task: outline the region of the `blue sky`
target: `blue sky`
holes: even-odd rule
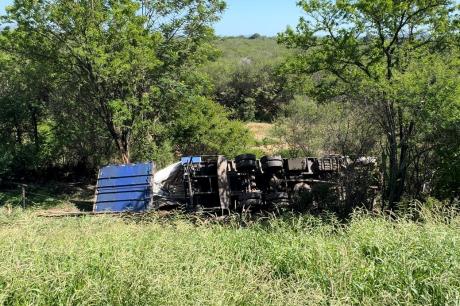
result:
[[[223,36],[230,35],[250,35],[254,33],[258,33],[263,35],[272,36],[284,30],[287,25],[295,26],[302,13],[301,9],[296,6],[296,0],[227,0],[227,10],[223,15],[221,21],[215,25],[216,33]]]
[[[0,0],[0,15],[4,13],[6,11],[4,10],[5,6],[6,6],[12,3],[12,1],[8,0]]]
[[[221,36],[240,35],[250,35],[256,33],[269,36],[273,36],[285,29],[287,25],[295,26],[301,13],[300,9],[296,7],[296,0],[227,0],[227,10],[223,15],[221,21],[215,24],[216,34]],[[4,14],[4,8],[8,5],[12,3],[12,0],[0,0],[0,14]]]

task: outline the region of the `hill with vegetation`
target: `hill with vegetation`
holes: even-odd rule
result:
[[[209,76],[213,86],[213,93],[216,101],[232,110],[234,118],[246,121],[272,121],[282,105],[287,103],[294,95],[293,84],[289,78],[281,72],[284,60],[295,52],[277,43],[276,38],[260,37],[255,38],[233,37],[225,37],[216,39],[214,44],[218,51],[219,56],[202,68]]]
[[[292,54],[292,51],[282,45],[278,44],[276,37],[260,37],[256,38],[238,37],[217,37],[213,45],[219,50],[218,57],[212,62],[206,65],[206,69],[213,79],[218,77],[219,71],[221,76],[228,76],[241,65],[248,64],[252,64],[256,66],[269,65],[275,66],[282,63],[289,54]]]

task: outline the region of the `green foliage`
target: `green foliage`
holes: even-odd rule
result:
[[[458,196],[460,188],[460,121],[457,121],[433,135],[435,137],[438,144],[435,151],[436,162],[433,173],[433,184],[435,195],[441,198],[453,198]]]
[[[26,62],[20,65],[17,63],[18,58],[7,54],[0,51],[0,81],[2,85],[0,91],[0,105],[2,109],[0,116],[0,146],[2,150],[0,161],[0,175],[9,175],[13,168],[19,176],[24,175],[26,170],[37,170],[42,166],[49,166],[53,164],[50,157],[55,153],[56,149],[51,142],[53,140],[50,134],[52,122],[42,120],[47,114],[46,103],[49,97],[46,89],[50,86],[50,81],[46,76],[47,67],[38,63]],[[0,34],[0,41],[4,38]]]
[[[54,88],[46,88],[49,98],[49,103],[53,105],[64,105],[67,111],[76,102],[83,106],[72,111],[81,111],[81,117],[95,115],[105,129],[105,136],[110,136],[124,163],[129,161],[133,127],[141,120],[145,124],[155,123],[159,116],[159,111],[154,107],[165,108],[157,102],[170,91],[177,91],[177,86],[194,88],[195,84],[181,78],[183,72],[205,61],[214,53],[208,42],[212,37],[212,30],[208,25],[218,19],[218,15],[224,8],[223,2],[218,0],[198,1],[170,1],[162,3],[127,0],[115,2],[97,1],[75,3],[67,0],[58,0],[45,3],[25,0],[14,3],[7,11],[5,22],[14,23],[16,28],[3,30],[5,49],[19,60],[24,59],[32,63],[50,67],[48,71],[55,79]],[[176,87],[170,88],[160,87],[166,82]]]
[[[225,111],[222,106],[208,99],[200,97],[192,97],[190,101],[181,105],[177,119],[172,122],[171,129],[172,138],[176,140],[176,149],[185,154],[222,154],[231,157],[236,156],[237,154],[245,152],[253,141],[249,132],[241,122],[228,120],[229,113]]]
[[[433,54],[420,58],[419,62],[408,65],[406,72],[395,75],[395,83],[392,87],[393,93],[405,107],[408,112],[403,115],[412,117],[415,124],[418,128],[418,133],[414,136],[412,154],[414,161],[409,168],[413,174],[409,178],[409,190],[413,194],[420,194],[423,190],[423,184],[430,183],[435,195],[451,199],[457,195],[460,189],[460,166],[458,157],[460,153],[460,144],[458,137],[460,130],[460,58],[453,54],[447,54],[441,55]],[[414,101],[413,97],[419,97],[420,100]]]
[[[133,160],[146,162],[149,161],[154,161],[159,168],[162,168],[176,161],[176,157],[173,150],[172,140],[168,137],[166,128],[162,123],[152,124],[144,124],[141,121],[140,124],[135,126],[133,130],[133,142],[131,147]]]
[[[60,167],[82,167],[90,170],[109,161],[141,161],[152,159],[163,165],[186,153],[202,154],[208,152],[235,154],[247,146],[250,137],[240,123],[228,121],[228,112],[208,100],[211,85],[199,67],[216,55],[216,50],[211,44],[213,33],[211,26],[225,6],[221,0],[151,2],[128,0],[115,2],[97,1],[75,3],[67,0],[57,0],[49,2],[18,0],[8,9],[1,22],[16,24],[13,28],[5,27],[0,36],[0,83],[8,85],[0,88],[0,102],[5,110],[0,116],[2,138],[0,145],[4,150],[0,159],[0,174]],[[190,116],[183,110],[190,111]]]
[[[216,41],[215,44],[222,54],[216,61],[205,66],[204,71],[209,74],[214,85],[214,93],[218,102],[228,107],[234,112],[233,117],[246,121],[270,121],[275,117],[280,106],[290,100],[295,90],[290,79],[279,72],[283,59],[292,53],[285,48],[276,44],[275,40],[271,38],[248,39],[244,38],[223,38]]]
[[[298,96],[282,108],[272,130],[272,136],[280,140],[282,148],[287,146],[288,150],[285,149],[279,152],[288,157],[311,156],[318,156],[326,154],[339,154],[347,156],[362,156],[371,154],[375,146],[376,139],[378,139],[376,131],[369,122],[369,119],[364,112],[354,108],[350,103],[343,103],[333,102],[325,104],[319,104],[311,99],[302,96]]]
[[[282,142],[287,144],[292,151],[298,152],[298,156],[315,156],[320,153],[323,147],[323,142],[325,134],[324,125],[327,121],[326,116],[328,115],[324,106],[318,106],[315,102],[305,98],[297,97],[293,101],[283,108],[282,114],[275,124],[273,131],[273,136],[279,138]]]
[[[460,300],[459,218],[455,217],[447,223],[430,217],[425,223],[417,223],[404,219],[392,223],[383,217],[355,216],[347,226],[332,217],[323,219],[309,216],[271,219],[241,226],[236,221],[226,225],[187,220],[180,217],[172,220],[153,216],[138,220],[99,216],[83,218],[39,218],[13,210],[9,216],[6,211],[0,214],[0,304],[32,304],[40,305],[67,304],[206,305],[224,304],[229,305],[302,305],[309,304],[386,305],[390,304],[431,305],[454,304]]]
[[[279,35],[279,41],[290,47],[302,50],[286,64],[287,70],[298,75],[310,75],[312,85],[306,93],[319,101],[346,101],[368,113],[385,138],[381,151],[385,180],[385,196],[390,208],[394,208],[407,189],[421,189],[421,180],[408,182],[407,178],[413,174],[411,167],[417,159],[417,151],[422,147],[431,147],[430,143],[422,140],[430,129],[438,130],[442,128],[441,122],[449,121],[449,111],[445,112],[456,98],[458,85],[458,38],[458,5],[453,1],[390,1],[386,0],[370,1],[365,0],[355,1],[301,0],[298,5],[306,12],[307,18],[301,18],[296,30],[291,28]],[[450,74],[450,78],[437,78],[433,68],[442,66],[441,70]],[[437,121],[423,121],[424,115],[437,113]],[[429,65],[432,61],[437,63],[433,66]],[[414,183],[419,186],[408,186]]]

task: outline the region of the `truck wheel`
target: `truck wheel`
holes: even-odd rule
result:
[[[236,156],[234,160],[235,160],[235,163],[238,163],[239,161],[246,160],[251,160],[256,161],[256,156],[253,154],[243,154]]]
[[[256,169],[257,165],[256,161],[254,160],[247,159],[245,160],[241,160],[237,162],[236,163],[236,169],[239,171],[244,172]]]
[[[281,207],[288,206],[289,204],[289,197],[288,193],[284,192],[272,192],[274,193],[270,193],[265,196],[265,199],[268,205],[271,205]]]
[[[247,192],[249,193],[244,193],[240,195],[239,199],[241,204],[246,207],[262,205],[262,194],[259,192]]]
[[[265,156],[260,159],[263,169],[282,169],[283,167],[283,160],[281,156]]]

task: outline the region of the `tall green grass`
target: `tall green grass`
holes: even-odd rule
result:
[[[355,216],[346,226],[333,218],[291,217],[254,222],[241,227],[240,223],[219,224],[215,222],[193,221],[182,218],[164,220],[154,215],[147,220],[129,220],[116,217],[93,217],[56,219],[36,217],[32,214],[13,211],[12,215],[0,214],[0,303],[11,305],[31,304],[50,305],[72,304],[107,305],[311,305],[321,304],[346,305],[352,304],[381,305],[409,304],[460,305],[460,221],[458,217],[443,223],[432,216],[420,224],[408,220],[389,221],[382,217]]]

